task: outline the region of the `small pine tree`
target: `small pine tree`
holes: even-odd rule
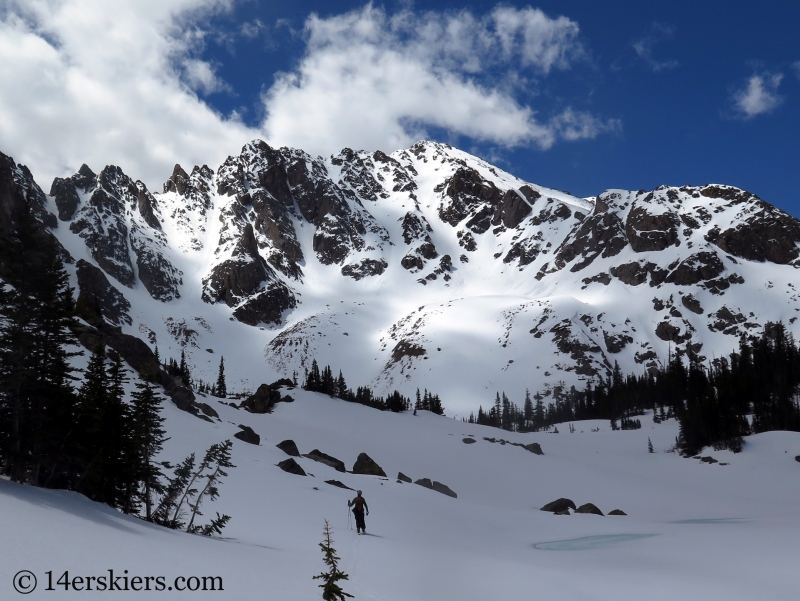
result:
[[[215,388],[215,396],[222,398],[226,398],[227,394],[227,390],[225,378],[224,367],[224,357],[221,357],[219,367],[218,376]]]
[[[648,452],[650,453],[654,453],[654,448],[652,443],[649,437],[648,438]]]
[[[353,598],[353,595],[344,592],[337,582],[341,580],[348,580],[349,576],[338,568],[338,563],[341,559],[336,555],[336,551],[333,547],[333,542],[331,529],[326,519],[323,534],[323,540],[319,544],[324,556],[323,561],[329,568],[327,572],[323,572],[317,575],[313,576],[313,579],[319,579],[324,582],[318,586],[322,589],[322,598],[326,601],[344,601],[348,597]]]

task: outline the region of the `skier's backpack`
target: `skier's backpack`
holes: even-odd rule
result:
[[[364,501],[363,497],[359,496],[357,496],[354,500],[354,511],[356,512],[363,513],[364,511]]]

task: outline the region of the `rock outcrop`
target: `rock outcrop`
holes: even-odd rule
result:
[[[576,506],[574,502],[567,498],[560,498],[556,500],[546,504],[540,509],[541,511],[552,512],[554,513],[563,511],[569,509],[576,510]]]
[[[353,474],[357,474],[372,475],[386,477],[386,474],[382,468],[365,453],[360,453],[352,469]]]

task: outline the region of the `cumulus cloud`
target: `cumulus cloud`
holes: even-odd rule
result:
[[[746,86],[734,93],[732,97],[733,103],[739,115],[746,119],[762,114],[770,112],[781,104],[783,100],[777,93],[778,88],[783,78],[783,74],[755,74],[749,78]]]
[[[277,74],[263,97],[265,120],[259,127],[248,127],[234,115],[222,115],[210,106],[207,95],[235,90],[217,75],[220,65],[203,59],[205,40],[222,33],[210,30],[214,15],[231,9],[230,0],[3,0],[0,19],[0,150],[29,166],[45,189],[52,177],[73,174],[84,161],[97,171],[112,162],[157,190],[177,161],[187,167],[205,162],[214,168],[252,138],[262,137],[274,144],[287,144],[325,155],[346,146],[390,150],[406,146],[433,133],[465,139],[468,145],[485,142],[502,147],[526,145],[546,149],[558,142],[591,138],[619,128],[619,123],[566,107],[542,115],[520,97],[535,99],[535,85],[556,71],[570,69],[585,57],[577,24],[566,17],[551,18],[538,9],[501,6],[481,17],[466,11],[448,13],[405,10],[390,15],[372,6],[328,18],[311,15],[303,27],[306,52],[293,71]],[[235,37],[253,39],[266,31],[264,23],[254,21],[234,26]]]
[[[620,124],[570,109],[547,119],[540,119],[533,108],[516,100],[514,90],[502,85],[485,85],[482,78],[504,73],[511,81],[519,69],[529,69],[534,77],[543,77],[555,69],[567,69],[584,56],[577,24],[563,16],[552,20],[538,9],[499,7],[481,19],[469,12],[447,13],[403,11],[391,16],[370,4],[362,9],[325,19],[312,14],[305,24],[307,51],[295,71],[279,74],[273,86],[263,95],[267,116],[264,127],[272,141],[300,146],[313,152],[326,153],[344,146],[391,150],[411,144],[434,128],[477,141],[508,147],[532,144],[547,150],[559,139],[574,140],[593,137],[616,128]]]
[[[678,66],[678,61],[673,59],[667,60],[657,60],[653,55],[654,46],[658,43],[672,38],[675,30],[670,26],[659,23],[653,23],[648,33],[639,39],[633,42],[633,47],[636,53],[641,59],[647,63],[654,72],[671,69]]]
[[[214,12],[228,9],[228,0],[60,0],[11,0],[0,19],[0,142],[0,150],[31,167],[37,180],[47,189],[51,177],[72,174],[84,161],[97,171],[109,163],[121,165],[131,176],[142,179],[151,187],[156,187],[169,175],[172,164],[221,163],[225,156],[258,134],[232,118],[221,117],[196,95],[223,90],[226,85],[217,78],[214,66],[195,57],[204,37],[197,24]]]

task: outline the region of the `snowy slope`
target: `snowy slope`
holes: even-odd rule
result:
[[[349,386],[370,385],[377,394],[426,388],[440,394],[449,415],[465,415],[503,391],[519,405],[526,390],[548,392],[558,385],[579,387],[608,374],[617,361],[625,373],[641,373],[662,363],[671,351],[709,361],[732,352],[743,334],[758,335],[767,322],[782,320],[797,337],[800,299],[795,281],[800,259],[800,222],[749,193],[725,185],[662,187],[650,192],[610,190],[586,200],[524,181],[467,153],[443,144],[421,142],[391,155],[346,149],[334,157],[313,157],[298,149],[275,149],[255,140],[218,167],[176,168],[160,193],[153,193],[112,165],[97,174],[84,165],[72,178],[55,180],[48,196],[38,192],[50,229],[74,260],[68,267],[85,306],[107,303],[101,319],[159,349],[162,358],[178,358],[183,350],[195,380],[214,381],[221,356],[225,357],[229,390],[252,393],[261,383],[305,372],[313,359],[345,374]],[[109,301],[98,302],[97,281],[107,279]],[[16,177],[31,189],[39,189],[19,168]],[[115,317],[123,298],[130,306]]]
[[[620,599],[790,600],[796,598],[800,580],[796,567],[800,530],[798,462],[800,435],[778,431],[749,437],[743,453],[710,452],[725,465],[710,465],[665,452],[674,442],[676,423],[653,424],[645,415],[641,431],[610,431],[607,422],[578,422],[572,435],[564,424],[559,433],[515,434],[427,414],[391,414],[293,389],[294,403],[279,403],[272,414],[253,415],[212,400],[222,419],[212,425],[166,404],[165,411],[170,437],[163,458],[174,461],[233,435],[243,423],[262,435],[260,447],[234,440],[233,469],[222,485],[220,500],[205,507],[207,516],[218,510],[234,516],[220,541],[156,528],[67,492],[41,490],[0,481],[0,504],[6,516],[0,539],[4,587],[20,569],[32,570],[43,588],[47,570],[85,576],[128,572],[132,576],[163,576],[169,585],[178,576],[222,576],[224,591],[213,598],[297,600],[320,598],[313,576],[324,568],[318,546],[324,519],[330,520],[342,567],[350,576],[343,588],[357,599],[416,600]],[[344,473],[301,456],[298,461],[311,476],[303,477],[282,472],[275,464],[287,456],[273,445],[290,437],[304,454],[315,448],[345,461],[349,470],[359,452],[366,452],[389,473],[389,479]],[[345,501],[354,493],[324,483],[329,478],[363,490],[370,509],[367,537],[348,529]],[[621,507],[628,516],[552,515],[537,508],[563,495],[580,504],[591,501],[605,512]],[[455,499],[394,479],[399,470],[415,479],[426,477],[445,483],[459,495]],[[545,455],[539,456],[520,447],[483,440],[485,436],[523,443],[540,442]],[[648,436],[657,452],[647,453]],[[471,436],[478,442],[466,445],[461,439]],[[177,598],[190,598],[189,593],[170,593]]]

